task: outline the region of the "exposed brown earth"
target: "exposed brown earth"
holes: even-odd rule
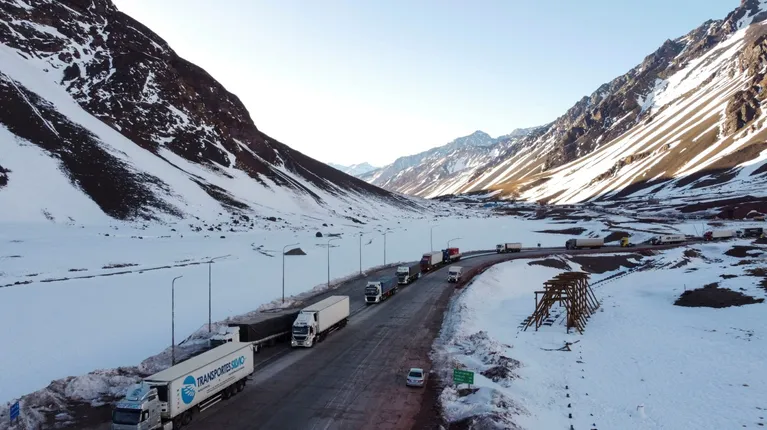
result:
[[[571,235],[580,235],[587,230],[584,228],[577,227],[573,228],[558,230],[550,230],[535,231],[538,233],[554,234]]]
[[[531,265],[536,265],[563,270],[571,270],[570,266],[564,261],[559,259],[551,258],[545,258],[547,259],[537,260],[531,261],[526,264]]]
[[[591,273],[600,274],[617,270],[624,268],[633,268],[641,265],[636,260],[644,259],[641,254],[631,254],[611,255],[613,256],[602,255],[594,257],[588,256],[569,256],[570,260],[582,266],[583,270]]]
[[[698,289],[685,291],[675,302],[674,305],[688,307],[700,307],[723,308],[734,306],[740,306],[764,302],[763,298],[758,299],[726,288],[720,288],[717,283],[712,283]]]
[[[749,246],[744,246],[736,245],[724,253],[724,254],[729,256],[738,258],[755,257],[760,255],[764,252],[761,248]],[[754,253],[749,252],[755,250],[760,252]]]

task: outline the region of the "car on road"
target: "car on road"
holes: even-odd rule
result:
[[[425,374],[423,369],[419,368],[411,368],[408,373],[406,383],[407,386],[414,387],[423,387],[425,383]]]

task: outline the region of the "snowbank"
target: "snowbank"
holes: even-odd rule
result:
[[[723,308],[673,306],[676,299],[685,291],[712,283],[759,298],[765,297],[765,290],[758,286],[759,277],[748,276],[748,271],[765,263],[758,255],[765,255],[767,248],[751,250],[750,262],[723,254],[735,244],[748,245],[746,241],[696,246],[697,252],[680,248],[641,260],[638,267],[592,275],[592,286],[602,305],[589,321],[584,334],[566,334],[563,311],[552,312],[555,324],[521,332],[521,323],[533,312],[533,291],[542,289],[542,283],[561,271],[553,268],[529,264],[527,259],[500,264],[486,271],[451,304],[453,312],[448,313],[432,356],[445,381],[450,381],[452,368],[464,368],[475,372],[475,394],[447,387],[440,396],[444,414],[450,422],[476,418],[510,428],[573,428],[711,429],[738,428],[766,423],[762,399],[767,398],[767,376],[761,367],[767,352],[767,327],[764,323],[765,303]],[[568,341],[570,351],[561,350]],[[580,265],[568,262],[577,271]]]

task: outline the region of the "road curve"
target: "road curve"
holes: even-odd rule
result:
[[[402,429],[414,427],[424,390],[406,388],[403,382],[408,367],[430,367],[428,353],[441,325],[444,310],[455,288],[446,282],[446,268],[442,268],[407,286],[401,287],[400,291],[386,302],[366,307],[362,300],[366,278],[335,290],[332,294],[349,294],[352,299],[352,317],[347,327],[329,335],[325,341],[310,349],[280,349],[255,372],[247,388],[232,399],[222,402],[196,416],[189,429],[381,429]],[[653,247],[639,246],[630,248],[607,247],[597,250],[568,251],[563,249],[529,250],[514,254],[477,255],[457,263],[468,269],[489,263],[520,258],[535,258],[558,254],[579,254],[635,252],[647,249],[664,249],[672,246]],[[387,269],[386,273],[393,273],[394,269]]]

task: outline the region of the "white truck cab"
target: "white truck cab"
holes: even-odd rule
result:
[[[460,266],[451,266],[448,270],[448,272],[447,281],[453,283],[458,282],[461,278],[463,272],[463,268]]]
[[[132,387],[124,399],[115,405],[112,416],[112,430],[147,430],[159,428],[172,428],[172,424],[170,421],[163,426],[161,416],[162,408],[157,389],[143,382]]]

